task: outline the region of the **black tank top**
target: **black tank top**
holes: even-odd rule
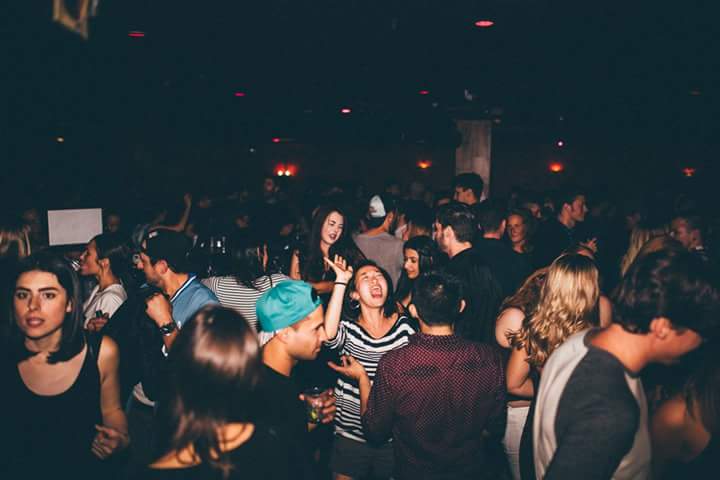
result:
[[[100,401],[100,377],[97,361],[100,339],[90,340],[81,369],[74,383],[64,392],[58,395],[48,396],[38,395],[27,388],[14,361],[5,364],[5,391],[0,394],[5,406],[2,410],[4,418],[0,444],[0,478],[53,478],[59,476],[65,478],[95,478],[100,472],[101,463],[90,451],[92,442],[96,434],[95,424],[102,424]]]

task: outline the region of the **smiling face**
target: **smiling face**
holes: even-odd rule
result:
[[[526,239],[527,235],[527,227],[522,216],[518,215],[510,215],[507,220],[507,228],[508,236],[513,245],[522,243]]]
[[[328,246],[332,245],[341,237],[344,227],[344,219],[342,215],[336,211],[332,211],[326,218],[321,229],[321,242]]]
[[[387,299],[388,293],[388,284],[383,274],[377,266],[370,265],[359,268],[355,275],[355,290],[352,295],[362,305],[372,308],[379,308],[383,307]]]
[[[61,336],[63,324],[66,314],[72,311],[72,304],[69,300],[67,292],[60,284],[56,275],[43,271],[33,270],[22,274],[17,278],[13,299],[13,305],[16,323],[26,337],[33,340],[37,340],[57,335],[58,343]]]
[[[417,251],[407,247],[404,251],[404,262],[403,267],[409,279],[412,280],[416,279],[420,275],[419,260],[419,255]]]

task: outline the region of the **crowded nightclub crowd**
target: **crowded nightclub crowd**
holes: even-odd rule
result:
[[[433,190],[419,182],[390,181],[376,193],[330,184],[310,195],[297,195],[276,177],[266,177],[256,191],[222,195],[195,193],[134,208],[103,207],[103,230],[84,245],[48,245],[47,213],[40,205],[27,205],[4,214],[0,228],[3,402],[0,478],[215,479],[577,479],[712,478],[720,461],[720,366],[713,343],[720,332],[720,297],[714,241],[718,214],[690,195],[665,196],[664,202],[626,197],[614,202],[572,185],[549,193],[517,189],[506,198],[485,197],[483,179],[474,173],[458,174],[446,190]]]

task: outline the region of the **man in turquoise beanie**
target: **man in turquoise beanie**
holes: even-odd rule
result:
[[[316,292],[307,282],[288,280],[278,284],[264,294],[257,302],[256,307],[261,339],[267,341],[263,348],[263,370],[258,390],[260,423],[270,426],[294,446],[291,468],[299,478],[317,478],[312,470],[311,455],[307,447],[309,443],[308,432],[319,424],[309,422],[300,389],[290,375],[297,362],[315,359],[327,337],[324,328],[324,314],[322,304]],[[330,423],[334,420],[335,408],[335,399],[330,390],[323,395],[320,423]]]

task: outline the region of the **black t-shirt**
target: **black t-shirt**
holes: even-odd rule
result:
[[[487,238],[481,238],[474,247],[480,257],[489,267],[493,276],[496,278],[502,289],[502,297],[504,298],[514,294],[524,280],[531,272],[531,268],[527,256],[518,254],[507,245],[500,240]]]
[[[256,426],[256,430],[248,441],[228,453],[229,457],[234,468],[229,475],[228,480],[285,480],[291,478],[289,458],[291,447],[284,442],[270,429]],[[222,472],[205,465],[199,465],[186,468],[166,469],[146,468],[133,477],[142,480],[223,480]]]
[[[460,279],[463,290],[463,295],[466,305],[456,324],[456,333],[463,338],[470,340],[493,344],[495,337],[494,332],[496,319],[502,298],[502,288],[488,266],[474,248],[469,248],[455,255],[447,265],[447,271]]]
[[[308,450],[308,435],[306,411],[303,402],[297,397],[302,390],[293,379],[263,365],[260,381],[256,393],[256,405],[253,417],[261,424],[269,425],[273,431],[287,443],[293,446],[290,461],[292,465],[291,470],[297,478],[311,478],[310,454]],[[299,472],[304,472],[302,477]]]

